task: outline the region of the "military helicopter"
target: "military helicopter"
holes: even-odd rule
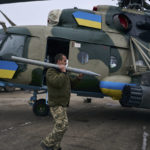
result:
[[[118,2],[119,6],[110,6],[102,5],[94,6],[92,10],[88,10],[75,8],[60,10],[54,10],[49,13],[47,21],[48,25],[46,26],[16,26],[13,22],[8,19],[12,26],[12,27],[7,28],[4,22],[0,22],[3,27],[0,31],[0,77],[3,82],[10,83],[15,86],[20,85],[27,86],[27,88],[31,88],[32,86],[41,88],[46,86],[45,77],[46,69],[44,63],[41,67],[35,65],[37,61],[54,64],[54,58],[58,53],[62,53],[66,55],[68,59],[68,66],[76,68],[89,70],[102,76],[89,75],[85,75],[83,79],[78,86],[72,89],[76,93],[83,96],[98,97],[110,96],[115,100],[119,100],[120,104],[125,107],[150,108],[150,103],[149,99],[150,93],[150,46],[150,17],[149,4],[143,0],[139,1],[133,0],[129,1],[121,0]],[[35,99],[33,109],[36,114],[40,114],[40,108],[46,105],[44,101]],[[77,75],[71,71],[72,77]],[[41,114],[45,114],[46,111],[42,110]],[[35,62],[34,65],[30,62]]]

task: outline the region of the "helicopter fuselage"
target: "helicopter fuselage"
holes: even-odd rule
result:
[[[0,30],[0,57],[2,61],[8,60],[11,61],[9,56],[15,56],[27,58],[40,61],[54,63],[54,58],[58,53],[62,53],[66,55],[68,59],[68,65],[71,67],[86,69],[102,75],[100,77],[90,76],[84,76],[84,78],[77,87],[72,90],[97,93],[101,93],[105,96],[110,96],[115,99],[124,100],[120,101],[122,105],[132,105],[122,98],[124,98],[126,94],[123,90],[125,86],[145,86],[142,81],[143,74],[148,72],[150,68],[149,61],[149,35],[149,20],[150,16],[144,12],[126,9],[122,9],[118,7],[110,6],[97,6],[95,11],[76,9],[67,9],[62,11],[57,25],[43,26],[18,26],[7,28],[7,32]],[[18,67],[15,71],[14,75],[8,79],[2,79],[14,83],[18,83],[22,84],[39,86],[46,85],[45,76],[46,68],[29,64],[17,63]],[[145,107],[145,104],[141,106],[141,103],[148,100],[142,100],[143,97],[148,97],[147,88],[141,88],[144,95],[140,100],[138,106],[133,104],[133,106],[140,107]],[[71,73],[73,77],[77,74]],[[128,91],[133,93],[129,87]],[[138,94],[134,96],[137,97]],[[150,84],[148,86],[149,89]]]

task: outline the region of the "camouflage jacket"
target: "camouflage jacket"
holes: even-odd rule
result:
[[[51,107],[56,106],[60,106],[67,107],[69,104],[70,100],[71,88],[71,84],[75,84],[78,83],[79,79],[77,78],[74,79],[69,76],[69,73],[64,73],[59,71],[59,69],[49,68],[47,71],[46,76],[46,80],[48,88],[48,98],[49,106]]]

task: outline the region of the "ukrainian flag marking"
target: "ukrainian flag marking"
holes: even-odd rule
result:
[[[86,12],[78,11],[77,11],[73,13],[73,17],[74,16],[76,20],[79,25],[93,28],[100,29],[101,29],[101,24],[102,20],[100,15],[98,15]]]
[[[18,67],[18,65],[14,62],[9,61],[5,61],[1,60],[0,63],[0,78],[11,79],[12,79]]]

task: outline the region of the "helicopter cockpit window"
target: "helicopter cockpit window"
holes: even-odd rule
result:
[[[0,54],[6,55],[9,54],[17,56],[22,56],[23,52],[24,44],[25,40],[25,36],[15,35],[10,35],[4,43],[1,48]]]
[[[78,59],[81,64],[85,64],[88,63],[89,59],[89,57],[88,53],[84,52],[80,52],[78,55]]]
[[[110,59],[110,68],[114,68],[117,67],[117,58],[115,56],[111,56]]]
[[[0,46],[5,39],[6,38],[6,34],[0,34]]]

